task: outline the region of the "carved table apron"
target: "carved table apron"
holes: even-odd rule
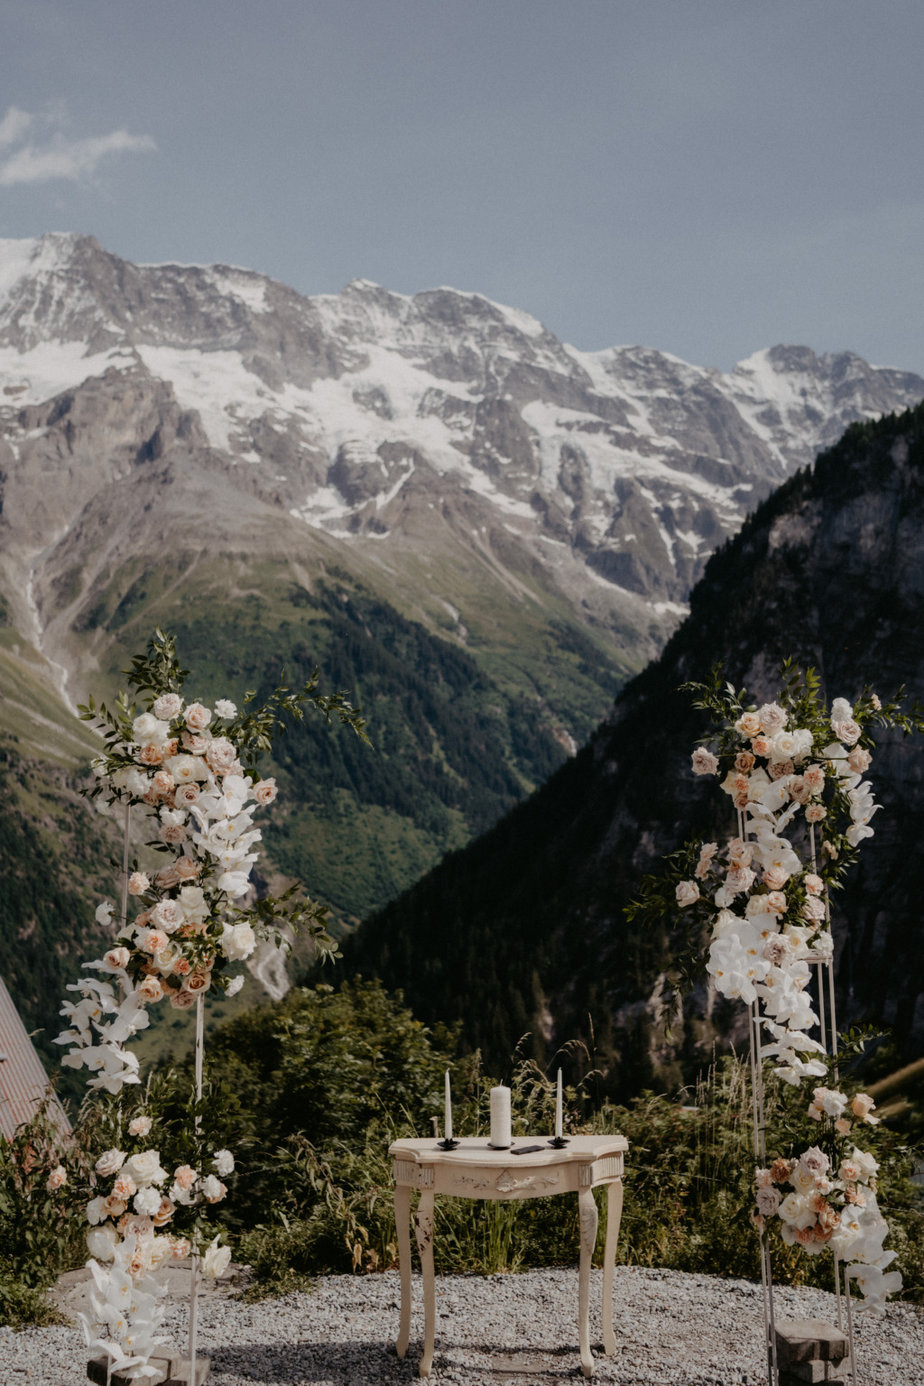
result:
[[[388,1151],[394,1160],[395,1202],[401,1287],[401,1314],[396,1350],[404,1358],[411,1334],[410,1194],[415,1188],[421,1195],[414,1222],[422,1270],[424,1305],[424,1347],[419,1369],[420,1377],[429,1376],[434,1354],[435,1302],[433,1247],[433,1211],[435,1194],[482,1199],[518,1199],[572,1192],[578,1194],[581,1238],[578,1307],[579,1344],[583,1376],[591,1377],[594,1365],[589,1343],[589,1292],[591,1260],[596,1237],[598,1217],[592,1189],[607,1185],[608,1193],[602,1305],[604,1350],[608,1356],[616,1351],[612,1321],[613,1273],[622,1204],[623,1157],[628,1145],[624,1136],[572,1136],[561,1150],[550,1147],[547,1137],[518,1137],[507,1150],[491,1150],[486,1138],[464,1139],[453,1152],[441,1150],[432,1138],[397,1140]],[[512,1153],[520,1147],[538,1145],[540,1149],[519,1155]]]

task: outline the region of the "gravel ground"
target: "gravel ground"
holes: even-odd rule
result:
[[[224,1290],[203,1296],[200,1311],[200,1353],[211,1357],[213,1386],[385,1386],[416,1381],[423,1326],[419,1279],[415,1277],[411,1341],[406,1360],[399,1361],[394,1350],[400,1295],[397,1271],[375,1276],[322,1278],[312,1292],[246,1305]],[[601,1271],[592,1273],[591,1340],[596,1359],[595,1381],[625,1386],[754,1386],[768,1380],[761,1350],[762,1308],[759,1284],[658,1270],[617,1267],[615,1285],[616,1356],[604,1358],[600,1330]],[[450,1276],[437,1278],[436,1352],[431,1381],[462,1386],[550,1386],[581,1381],[577,1342],[577,1276],[574,1270],[555,1269],[492,1277]],[[854,1314],[859,1386],[924,1386],[924,1312],[898,1303],[880,1315]],[[88,1353],[77,1327],[60,1326],[17,1332],[0,1326],[0,1382],[5,1386],[78,1386],[85,1378]],[[777,1319],[815,1317],[837,1322],[833,1296],[819,1291],[776,1289]],[[172,1295],[167,1328],[177,1349],[185,1340],[186,1305]],[[82,1289],[72,1283],[58,1301],[72,1313]]]

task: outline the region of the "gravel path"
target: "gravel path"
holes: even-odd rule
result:
[[[218,1291],[202,1298],[200,1313],[200,1352],[211,1357],[213,1386],[407,1386],[416,1381],[423,1323],[419,1279],[415,1278],[411,1344],[405,1361],[397,1360],[393,1344],[398,1324],[399,1284],[397,1271],[375,1276],[322,1278],[314,1291],[249,1305]],[[600,1333],[601,1271],[592,1273],[591,1340],[597,1361],[594,1380],[619,1386],[741,1386],[767,1382],[761,1347],[762,1307],[760,1285],[676,1272],[617,1267],[615,1287],[617,1354],[604,1358]],[[582,1381],[577,1348],[577,1271],[556,1269],[493,1277],[451,1276],[438,1278],[436,1354],[431,1381],[462,1386],[551,1386]],[[855,1314],[859,1386],[924,1386],[924,1311],[896,1303],[879,1316]],[[18,1332],[0,1326],[0,1381],[3,1386],[78,1386],[85,1378],[88,1352],[76,1327],[62,1326]],[[819,1291],[778,1288],[777,1318],[817,1317],[836,1322],[833,1296]],[[185,1305],[173,1299],[167,1316],[171,1336],[179,1346],[185,1338]]]

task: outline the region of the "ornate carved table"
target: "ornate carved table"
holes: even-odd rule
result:
[[[442,1150],[433,1138],[397,1140],[388,1151],[394,1160],[395,1201],[401,1288],[401,1311],[396,1353],[403,1359],[409,1343],[411,1314],[410,1191],[419,1189],[421,1197],[413,1219],[422,1268],[424,1304],[424,1347],[419,1369],[420,1377],[429,1376],[434,1354],[435,1300],[433,1245],[433,1211],[435,1194],[481,1199],[521,1199],[573,1192],[578,1194],[581,1236],[578,1305],[578,1322],[581,1365],[585,1378],[593,1375],[594,1364],[589,1342],[589,1292],[591,1260],[599,1221],[592,1189],[606,1185],[608,1192],[602,1305],[605,1354],[616,1352],[612,1320],[613,1274],[622,1204],[623,1160],[629,1143],[622,1135],[604,1136],[573,1135],[562,1148],[553,1148],[547,1137],[519,1137],[508,1150],[491,1149],[486,1138],[463,1139],[453,1151]]]

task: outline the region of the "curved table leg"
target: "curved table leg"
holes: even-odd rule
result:
[[[433,1247],[433,1222],[434,1194],[432,1190],[424,1190],[414,1217],[417,1243],[421,1262],[424,1306],[424,1348],[419,1367],[419,1377],[429,1377],[434,1355],[435,1323],[435,1293]]]
[[[398,1185],[395,1189],[394,1199],[399,1260],[399,1268],[401,1292],[401,1303],[399,1333],[396,1344],[397,1357],[404,1359],[410,1338],[411,1306],[410,1211],[410,1187]]]
[[[579,1342],[582,1374],[588,1378],[592,1376],[594,1369],[594,1360],[590,1349],[589,1334],[589,1307],[590,1271],[598,1224],[598,1213],[592,1190],[587,1188],[579,1190],[580,1248],[579,1292]]]
[[[608,1185],[607,1202],[607,1222],[605,1242],[602,1305],[604,1350],[607,1356],[616,1352],[616,1344],[613,1326],[613,1286],[615,1255],[621,1218],[623,1199],[623,1180],[619,1178]]]

